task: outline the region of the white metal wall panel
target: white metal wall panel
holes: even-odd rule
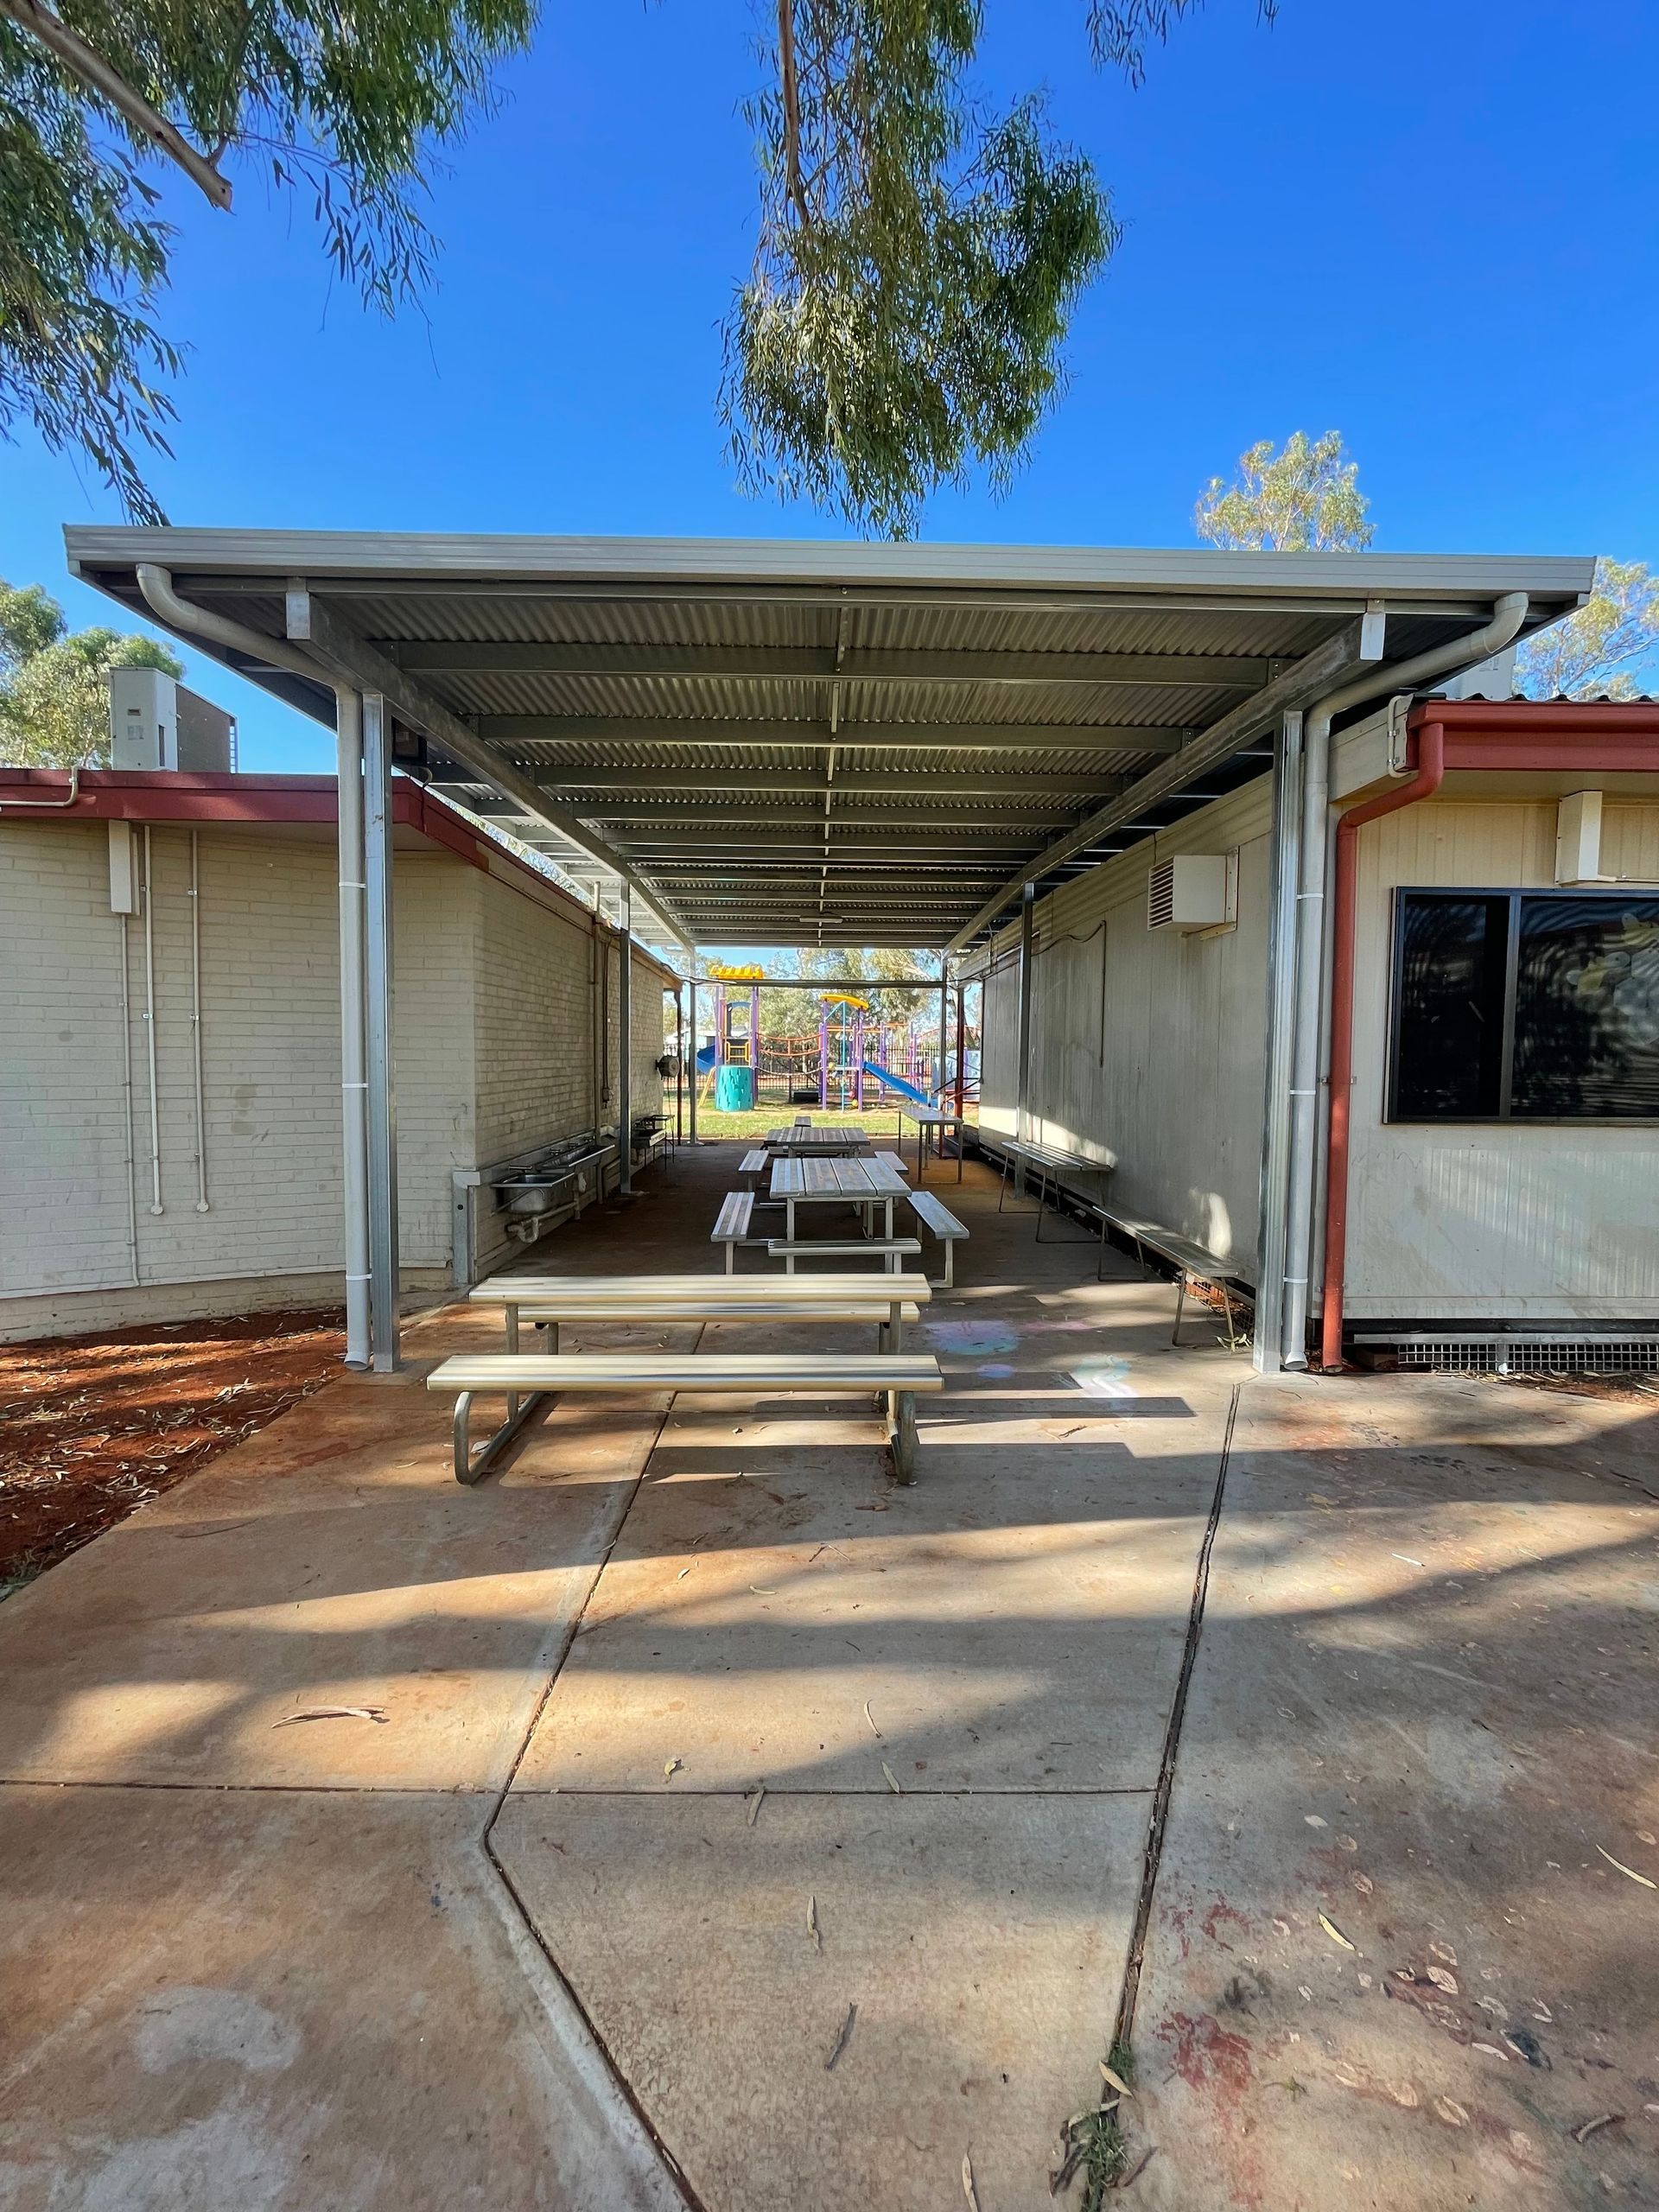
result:
[[[1346,1312],[1357,1319],[1631,1319],[1659,1316],[1659,1130],[1616,1126],[1384,1124],[1393,891],[1396,887],[1553,887],[1556,806],[1554,801],[1421,804],[1360,831],[1356,980],[1356,1029]],[[1659,875],[1659,806],[1609,805],[1603,864],[1611,872],[1651,880]]]

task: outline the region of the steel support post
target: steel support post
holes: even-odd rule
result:
[[[1259,1211],[1258,1274],[1252,1357],[1257,1371],[1274,1374],[1282,1365],[1281,1334],[1285,1297],[1293,1049],[1295,1022],[1297,930],[1302,827],[1303,715],[1294,710],[1284,715],[1274,755],[1269,903],[1262,1145]]]
[[[1018,984],[1019,988],[1016,1106],[1016,1140],[1022,1145],[1029,1142],[1030,1058],[1033,984],[1035,883],[1028,882],[1024,886],[1021,900]],[[1014,1185],[1017,1193],[1023,1194],[1027,1187],[1026,1163],[1022,1156],[1015,1163]]]
[[[933,1088],[937,1103],[943,1107],[947,1086],[949,1045],[949,981],[942,962],[939,998],[939,1019],[938,1064]]]
[[[365,860],[366,1097],[372,1363],[377,1371],[394,1371],[399,1358],[399,1249],[397,1168],[395,1072],[393,1063],[393,856],[390,716],[383,696],[370,692],[362,700]]]
[[[675,990],[676,1014],[676,1053],[675,1146],[677,1152],[683,1147],[684,1141],[685,1023],[684,988],[683,983],[677,983]]]
[[[619,912],[619,944],[620,969],[618,999],[619,1035],[618,1112],[619,1196],[632,1197],[632,1034],[631,1031],[632,974],[631,887],[623,882]]]
[[[697,1010],[696,948],[692,946],[688,949],[690,957],[691,973],[688,978],[690,1033],[689,1095],[688,1106],[688,1134],[690,1144],[695,1147],[697,1142],[697,1089],[699,1038]]]
[[[365,1015],[364,791],[361,707],[357,693],[343,687],[337,692],[337,799],[344,1237],[346,1330],[345,1364],[365,1370],[372,1363],[370,1221],[369,1217]]]

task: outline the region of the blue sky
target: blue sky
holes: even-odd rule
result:
[[[1082,0],[988,0],[980,81],[996,98],[1047,84],[1059,124],[1094,156],[1126,229],[1122,246],[1075,321],[1068,391],[1008,498],[948,493],[931,504],[930,539],[1186,544],[1196,492],[1254,438],[1339,428],[1358,461],[1382,548],[1659,556],[1659,418],[1652,367],[1659,303],[1652,103],[1659,79],[1659,10],[1631,0],[1566,11],[1554,0],[1285,1],[1271,29],[1258,25],[1253,0],[1214,0],[1152,60],[1142,90],[1088,67]],[[714,409],[720,319],[750,252],[753,184],[740,99],[754,79],[754,17],[745,0],[550,1],[534,54],[506,73],[505,105],[455,156],[432,207],[446,249],[429,311],[387,325],[334,291],[305,213],[246,177],[230,218],[179,190],[168,200],[181,227],[168,327],[192,347],[174,443],[153,480],[175,522],[278,526],[840,536],[812,511],[746,499],[734,489]],[[119,516],[101,486],[24,438],[0,453],[0,574],[58,589],[76,622],[105,620],[106,603],[64,582],[60,524]],[[302,772],[330,765],[324,735],[210,665],[196,680],[241,716],[245,766]]]

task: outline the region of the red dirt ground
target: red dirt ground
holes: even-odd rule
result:
[[[0,1594],[49,1567],[317,1389],[337,1370],[343,1341],[338,1310],[312,1310],[147,1325],[100,1336],[47,1339],[0,1350]]]

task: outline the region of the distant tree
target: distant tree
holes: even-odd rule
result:
[[[39,585],[15,588],[0,581],[0,759],[9,765],[63,768],[107,764],[110,756],[107,676],[117,666],[152,666],[175,677],[182,673],[181,664],[164,647],[147,638],[99,627],[72,633],[58,604]]]
[[[1194,519],[1198,536],[1228,550],[1364,550],[1376,534],[1366,517],[1370,504],[1357,488],[1357,464],[1347,457],[1340,434],[1333,429],[1314,442],[1299,429],[1276,451],[1270,439],[1259,442],[1241,455],[1232,486],[1213,477],[1198,500]]]
[[[1583,607],[1536,634],[1522,645],[1516,658],[1516,687],[1528,696],[1627,699],[1638,696],[1656,677],[1656,664],[1659,664],[1659,583],[1645,563],[1599,560],[1591,595]]]

